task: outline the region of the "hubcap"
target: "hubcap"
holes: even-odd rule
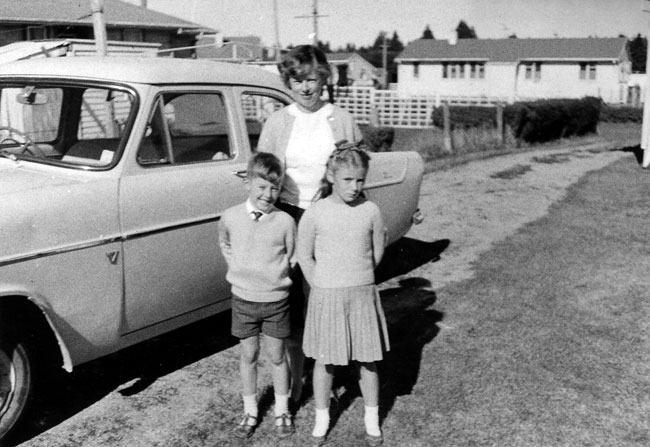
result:
[[[4,350],[0,350],[0,419],[7,410],[12,399],[14,393],[16,381],[15,372],[11,359]]]

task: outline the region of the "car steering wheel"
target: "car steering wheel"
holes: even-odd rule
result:
[[[0,126],[0,132],[7,131],[11,134],[9,135],[14,134],[23,139],[25,141],[21,142],[10,136],[0,139],[0,146],[6,142],[12,142],[18,145],[21,155],[27,152],[34,156],[46,157],[46,155],[31,139],[28,135],[14,128],[7,126]]]

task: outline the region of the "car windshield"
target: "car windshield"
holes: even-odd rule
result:
[[[7,158],[90,169],[107,167],[116,162],[126,137],[126,132],[134,106],[134,95],[128,91],[111,87],[93,85],[44,83],[32,83],[26,84],[8,83],[0,84],[0,155]]]

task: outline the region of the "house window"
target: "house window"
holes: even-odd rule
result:
[[[528,79],[534,80],[536,81],[541,79],[541,63],[537,62],[533,63],[529,63],[525,64],[525,78]]]
[[[470,63],[470,78],[475,78],[484,79],[485,75],[485,64],[483,63]]]
[[[584,80],[596,80],[596,63],[581,63],[580,68],[579,79]]]
[[[464,78],[464,64],[459,63],[455,63],[453,64],[449,64],[448,67],[448,73],[450,78]]]
[[[465,78],[465,63],[443,63],[442,66],[443,71],[441,76],[444,78]]]
[[[419,63],[414,63],[413,66],[413,77],[417,79],[418,77],[419,79]]]

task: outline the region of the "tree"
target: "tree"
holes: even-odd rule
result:
[[[647,52],[647,39],[639,34],[636,37],[628,42],[628,46],[632,65],[632,72],[645,73],[646,62]]]
[[[426,39],[431,40],[435,39],[432,31],[431,30],[429,25],[427,24],[423,32],[421,39]]]
[[[395,30],[392,37],[390,40],[388,49],[391,51],[396,52],[400,52],[404,50],[404,45],[399,38],[399,37],[396,31]]]
[[[469,27],[465,21],[461,20],[456,28],[457,38],[460,39],[466,39],[471,38],[476,39],[477,37],[476,33],[473,27]]]
[[[331,50],[329,41],[327,42],[323,42],[319,40],[318,39],[317,46],[318,48],[325,53],[329,53],[333,52]]]
[[[359,47],[357,50],[358,53],[376,67],[383,67],[383,46],[385,41],[387,47],[386,51],[387,61],[387,66],[388,82],[395,82],[397,75],[397,69],[394,60],[404,48],[404,45],[399,38],[397,32],[393,33],[392,38],[388,39],[386,31],[380,31],[372,46],[366,47]]]

